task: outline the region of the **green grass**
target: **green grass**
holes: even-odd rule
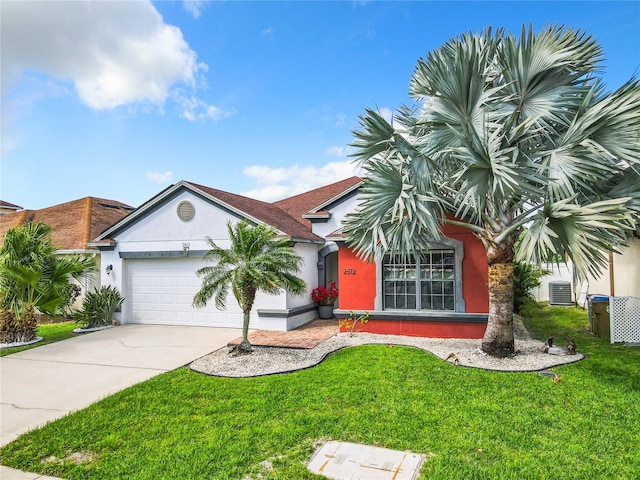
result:
[[[577,309],[528,307],[526,313],[532,317],[527,324],[541,337],[571,335],[587,358],[579,363],[553,369],[563,379],[558,384],[535,373],[506,373],[456,367],[420,350],[403,347],[365,346],[341,350],[317,367],[291,374],[249,379],[231,379],[207,377],[183,368],[154,378],[105,399],[88,408],[25,435],[0,450],[2,464],[69,479],[241,479],[245,477],[271,479],[315,479],[304,466],[319,439],[338,439],[426,454],[421,479],[637,479],[640,471],[640,349],[609,345],[606,340],[594,338],[586,331],[586,315]],[[77,465],[71,462],[42,463],[48,457],[64,458],[75,451],[94,456],[91,460]],[[260,465],[267,459],[274,465],[271,470]]]
[[[43,340],[34,344],[16,347],[7,348],[0,350],[0,357],[42,346],[48,344],[74,337],[76,335],[71,332],[78,327],[76,323],[72,321],[63,322],[38,325],[37,336],[43,337]]]

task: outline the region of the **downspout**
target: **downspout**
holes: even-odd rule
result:
[[[609,260],[608,258],[609,266],[609,274],[610,292],[610,296],[615,296],[615,292],[614,271],[614,260],[613,253],[609,251]]]

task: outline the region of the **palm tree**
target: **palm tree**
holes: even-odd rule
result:
[[[637,79],[632,79],[614,92],[607,92],[602,81],[596,76],[603,53],[596,40],[582,32],[552,25],[536,34],[524,26],[519,39],[499,28],[495,33],[489,28],[479,35],[465,34],[450,40],[418,61],[410,83],[410,94],[417,104],[413,107],[402,106],[391,123],[371,109],[361,119],[361,129],[355,132],[355,157],[365,171],[360,209],[346,220],[346,230],[350,244],[361,257],[371,259],[379,252],[416,253],[440,236],[444,224],[454,224],[471,230],[485,245],[489,272],[489,318],[481,349],[497,357],[514,353],[512,316],[514,259],[540,263],[553,254],[568,254],[581,277],[599,272],[606,263],[607,251],[619,251],[635,228],[640,229],[640,87]]]
[[[96,268],[95,262],[91,257],[82,254],[56,255],[56,248],[50,239],[51,227],[41,222],[13,227],[7,231],[0,249],[0,307],[4,310],[3,315],[2,335],[5,341],[28,341],[35,337],[36,324],[35,315],[36,310],[42,313],[57,314],[60,307],[67,303],[73,289],[71,278],[78,279],[83,273]]]
[[[207,266],[197,270],[197,275],[202,278],[202,287],[193,298],[193,305],[198,308],[204,307],[209,300],[214,298],[217,309],[224,310],[230,288],[243,312],[243,332],[242,341],[239,347],[240,352],[247,353],[252,350],[248,338],[248,331],[251,312],[257,291],[262,291],[273,296],[284,290],[300,296],[306,292],[306,283],[296,276],[302,264],[302,258],[293,251],[288,238],[277,238],[274,228],[263,225],[252,226],[242,220],[234,226],[230,221],[227,225],[231,246],[227,249],[219,247],[211,238],[207,237],[207,241],[211,247],[204,257],[205,261],[215,262],[214,266]]]

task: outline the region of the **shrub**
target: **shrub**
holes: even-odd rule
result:
[[[75,320],[83,328],[92,328],[111,324],[113,316],[116,311],[124,301],[124,297],[122,297],[116,288],[109,286],[102,286],[102,287],[86,294],[83,300],[82,309],[74,315]]]
[[[3,343],[17,343],[31,341],[36,337],[37,321],[35,313],[54,314],[60,313],[60,308],[69,302],[74,291],[71,281],[72,278],[78,279],[84,272],[95,269],[95,262],[89,255],[79,254],[57,255],[55,246],[50,238],[51,227],[41,222],[35,223],[31,222],[26,225],[19,225],[8,230],[3,239],[0,249],[0,307],[3,311],[0,321],[0,334]]]
[[[551,273],[532,264],[520,262],[514,262],[514,312],[519,313],[522,306],[528,300],[533,299],[532,290],[541,284],[540,278]]]

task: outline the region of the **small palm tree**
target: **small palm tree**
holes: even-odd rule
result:
[[[596,274],[606,263],[607,251],[619,251],[635,228],[640,229],[640,85],[634,78],[614,92],[605,92],[604,85],[596,76],[603,53],[596,41],[585,33],[553,25],[536,34],[524,26],[520,37],[489,29],[479,35],[468,34],[452,39],[417,62],[410,84],[410,93],[417,103],[416,107],[402,107],[392,124],[372,109],[361,119],[362,130],[354,132],[356,156],[366,171],[359,211],[347,219],[346,230],[351,245],[363,257],[372,259],[377,252],[416,253],[438,239],[444,224],[454,224],[472,231],[485,247],[489,271],[489,319],[481,349],[497,357],[514,353],[513,318],[513,282],[514,260],[541,262],[552,255],[569,255],[579,275]]]
[[[250,315],[257,291],[262,291],[273,296],[284,290],[300,296],[306,292],[306,282],[295,275],[299,272],[303,259],[293,251],[289,244],[290,240],[286,238],[276,238],[276,233],[273,228],[263,225],[252,226],[242,220],[234,226],[230,221],[227,225],[231,246],[227,249],[217,246],[211,238],[207,237],[207,241],[211,247],[204,257],[205,261],[216,262],[213,266],[203,267],[195,273],[202,278],[202,287],[193,298],[193,305],[198,308],[204,307],[210,299],[214,298],[216,307],[224,311],[230,288],[243,312],[243,335],[239,350],[245,354],[251,351],[248,335]]]
[[[87,255],[78,254],[66,255],[57,255],[55,247],[49,237],[52,228],[42,222],[30,223],[26,225],[13,227],[7,231],[0,249],[0,306],[4,311],[3,316],[7,321],[2,324],[3,337],[8,341],[28,341],[35,337],[35,312],[54,314],[58,313],[59,308],[66,304],[73,290],[71,278],[78,279],[84,272],[96,269],[95,261]]]

